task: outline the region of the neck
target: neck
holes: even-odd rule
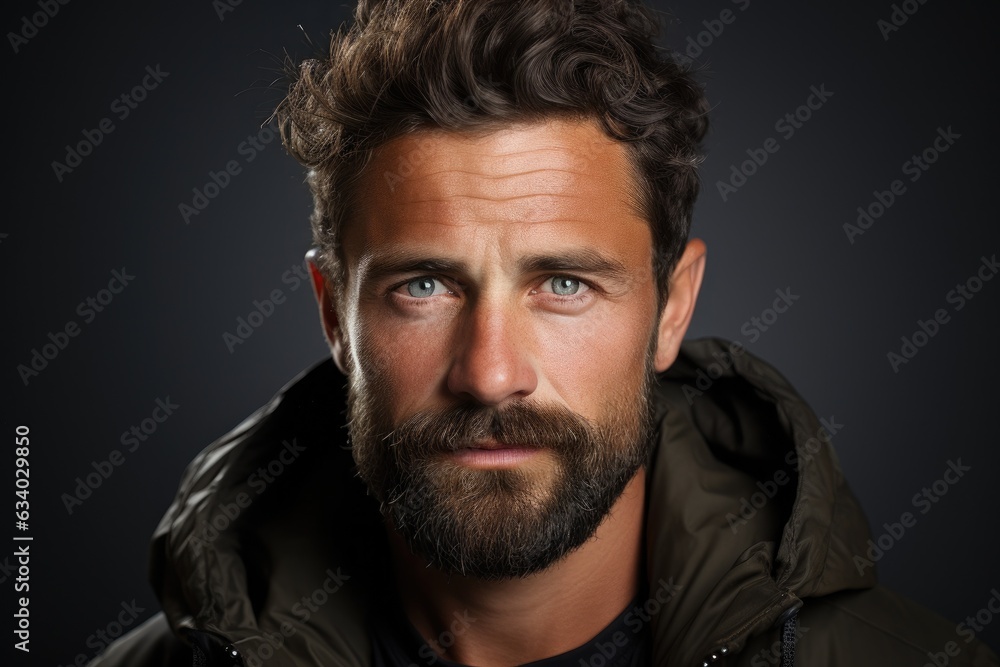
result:
[[[492,581],[447,574],[427,566],[424,561],[413,554],[398,533],[389,532],[401,601],[409,619],[437,655],[456,662],[486,667],[523,664],[564,653],[583,645],[611,623],[637,594],[642,584],[642,566],[645,494],[645,470],[639,470],[591,539],[578,549],[540,573],[523,578]]]

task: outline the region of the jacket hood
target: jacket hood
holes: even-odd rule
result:
[[[715,656],[737,653],[749,639],[781,623],[809,598],[876,585],[872,570],[860,575],[852,558],[867,549],[868,523],[844,479],[830,443],[843,427],[831,416],[820,421],[779,372],[734,343],[707,339],[685,342],[676,364],[657,378],[658,442],[649,467],[647,495],[647,561],[650,598],[644,607],[653,638],[653,665],[701,665]],[[250,667],[266,659],[269,665],[335,664],[368,667],[371,655],[364,623],[386,594],[388,548],[377,506],[355,474],[345,428],[346,380],[328,360],[303,373],[236,429],[205,449],[186,469],[177,496],[156,529],[151,546],[150,577],[173,631],[206,633],[234,646]]]
[[[820,420],[776,369],[747,352],[741,344],[708,339],[685,343],[678,361],[664,374],[659,385],[661,431],[649,487],[647,528],[651,582],[670,577],[681,587],[654,622],[654,664],[701,665],[712,657],[739,652],[748,638],[781,624],[803,604],[802,600],[850,589],[870,588],[876,584],[874,573],[859,574],[852,558],[865,550],[869,537],[868,522],[845,481],[831,443],[843,427],[833,416]]]

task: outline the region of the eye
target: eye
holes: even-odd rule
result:
[[[554,276],[546,281],[545,285],[550,286],[552,293],[561,296],[571,296],[586,292],[590,287],[578,279],[567,276]]]
[[[425,298],[449,292],[440,281],[432,277],[424,276],[412,280],[405,284],[409,296],[417,298]]]

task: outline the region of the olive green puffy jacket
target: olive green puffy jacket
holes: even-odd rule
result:
[[[1000,665],[995,654],[961,628],[877,585],[867,553],[870,538],[866,519],[846,484],[831,445],[842,427],[832,417],[820,421],[781,375],[741,347],[710,339],[685,342],[678,362],[658,379],[659,442],[649,469],[647,541],[650,595],[642,615],[652,634],[652,664],[661,667],[716,665],[778,665],[783,651],[794,647],[796,665],[811,667],[830,665]],[[96,667],[169,665],[368,666],[371,660],[365,617],[380,612],[390,569],[378,510],[355,475],[344,440],[344,379],[329,360],[304,373],[240,426],[204,450],[188,467],[175,500],[157,527],[151,547],[150,576],[164,611],[113,645],[92,664]]]

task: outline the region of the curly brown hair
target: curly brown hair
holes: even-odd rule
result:
[[[661,307],[665,302],[670,276],[688,237],[693,206],[699,190],[697,168],[701,161],[701,142],[708,128],[706,98],[689,65],[655,44],[661,25],[651,9],[631,0],[359,0],[352,25],[333,32],[329,52],[290,67],[289,93],[276,109],[285,148],[305,167],[315,206],[311,220],[319,267],[342,288],[346,273],[339,240],[341,227],[350,217],[354,187],[375,150],[395,137],[429,127],[460,131],[487,131],[512,123],[561,116],[596,120],[608,136],[624,143],[637,177],[640,206],[654,233],[653,264]]]

